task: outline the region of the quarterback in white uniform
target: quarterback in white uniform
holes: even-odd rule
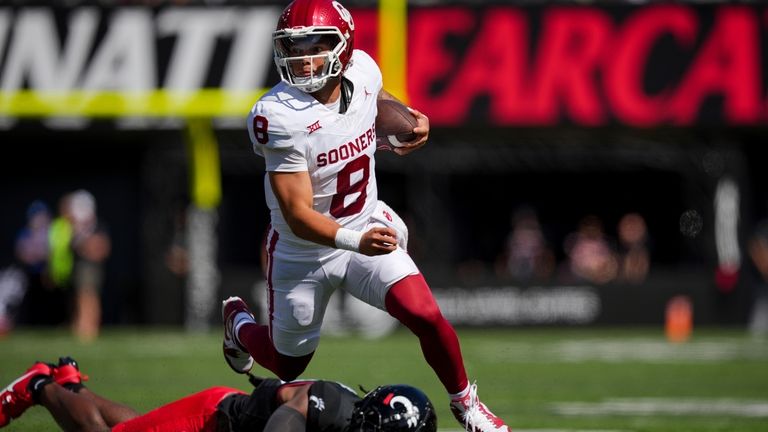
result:
[[[225,360],[238,373],[247,373],[256,361],[285,381],[295,379],[304,371],[318,345],[322,321],[329,298],[339,288],[395,317],[418,337],[425,357],[450,395],[452,412],[467,430],[506,432],[510,429],[478,399],[476,386],[468,381],[456,332],[443,316],[423,276],[407,253],[407,227],[393,210],[378,200],[375,169],[377,99],[395,99],[382,88],[382,75],[375,61],[363,51],[354,50],[354,22],[350,13],[336,0],[294,0],[282,13],[273,36],[275,63],[283,81],[258,100],[248,116],[248,128],[254,151],[266,160],[265,192],[272,223],[267,240],[268,326],[257,324],[244,302],[235,296],[223,302]],[[429,119],[417,110],[411,110],[416,120],[415,139],[394,150],[403,156],[426,144],[429,133]]]
[[[384,296],[391,285],[406,276],[419,273],[417,267],[405,251],[407,244],[395,248],[399,239],[407,239],[407,229],[397,214],[377,198],[374,153],[376,149],[375,121],[378,95],[382,88],[381,72],[375,62],[364,51],[354,50],[343,77],[354,90],[345,113],[339,113],[340,100],[329,106],[321,103],[310,94],[281,82],[258,101],[249,115],[249,131],[255,152],[266,160],[265,195],[271,214],[272,226],[267,238],[268,250],[269,287],[271,291],[270,319],[273,341],[277,350],[283,354],[294,356],[306,355],[316,350],[326,304],[335,289],[341,288],[371,305],[384,310]],[[294,233],[282,210],[271,181],[275,172],[308,175],[312,193],[312,209],[346,229],[361,233],[372,228],[385,239],[391,239],[383,251],[389,252],[374,259],[354,251],[354,244],[347,250],[304,239]],[[381,227],[387,225],[395,230],[394,234]]]

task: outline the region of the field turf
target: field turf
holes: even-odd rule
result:
[[[468,371],[477,382],[481,398],[517,431],[584,431],[597,432],[620,431],[740,431],[768,431],[768,340],[751,338],[742,329],[697,329],[689,343],[667,344],[660,329],[548,329],[459,330]],[[53,361],[60,355],[70,355],[78,359],[84,372],[90,375],[90,389],[144,411],[209,386],[226,385],[249,390],[247,379],[230,371],[222,359],[220,332],[194,335],[171,329],[121,328],[105,330],[99,341],[88,345],[78,344],[65,331],[20,329],[0,341],[0,385],[5,386],[36,360]],[[324,337],[311,365],[303,377],[330,379],[371,388],[380,383],[409,383],[424,389],[436,405],[441,431],[459,430],[449,413],[443,389],[422,358],[415,337],[402,330],[389,337],[374,341],[351,337]],[[43,408],[34,406],[3,432],[59,430]],[[268,374],[257,367],[254,373]]]

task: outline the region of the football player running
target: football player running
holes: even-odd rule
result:
[[[107,399],[90,390],[82,383],[89,378],[81,373],[76,362],[69,357],[62,357],[57,364],[38,362],[0,393],[0,429],[19,417],[30,407],[38,403],[46,408],[62,429],[69,432],[294,432],[342,432],[365,431],[398,432],[435,432],[437,423],[434,407],[424,393],[415,387],[404,385],[387,385],[378,387],[361,398],[350,388],[338,382],[318,380],[305,380],[286,383],[279,380],[258,378],[251,375],[248,379],[255,387],[251,395],[230,387],[212,387],[162,406],[142,415],[125,405]]]
[[[377,98],[395,99],[382,88],[382,75],[376,62],[364,52],[354,49],[354,22],[349,12],[335,0],[295,0],[283,11],[273,35],[274,59],[282,81],[255,103],[248,117],[248,132],[255,152],[266,160],[265,197],[272,216],[267,242],[268,325],[258,325],[242,299],[235,297],[223,301],[225,359],[236,372],[247,373],[255,361],[285,381],[296,379],[305,369],[319,344],[320,330],[328,299],[335,289],[341,289],[398,319],[419,338],[424,356],[450,395],[450,409],[465,429],[479,432],[510,430],[478,399],[476,386],[467,379],[457,334],[442,314],[423,276],[407,253],[407,228],[397,214],[377,198],[374,154]],[[416,139],[394,150],[402,156],[426,144],[430,129],[428,117],[414,109]]]

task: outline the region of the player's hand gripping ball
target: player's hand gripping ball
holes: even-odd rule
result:
[[[416,134],[413,133],[413,129],[418,125],[416,118],[405,105],[395,100],[378,99],[378,112],[375,124],[377,140],[377,148],[384,150],[391,150],[395,147],[400,147],[405,143],[412,141],[416,138]]]

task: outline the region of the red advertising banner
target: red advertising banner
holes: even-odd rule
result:
[[[640,7],[551,6],[542,8],[489,7],[480,9],[457,7],[411,9],[409,20],[408,85],[412,105],[430,114],[433,124],[453,126],[471,123],[505,126],[544,126],[562,124],[593,126],[616,124],[643,127],[663,125],[764,125],[768,119],[763,62],[768,16],[763,8],[741,5],[699,6],[669,4]]]
[[[760,5],[696,5],[684,4],[575,6],[550,4],[545,6],[411,7],[408,12],[407,82],[410,104],[429,114],[434,125],[529,126],[577,125],[582,126],[626,125],[635,127],[674,126],[760,126],[768,124],[765,66],[768,7]],[[245,93],[274,85],[278,79],[272,60],[271,34],[283,5],[267,4],[256,6],[240,4],[229,6],[195,7],[134,7],[92,8],[0,7],[0,91],[10,94],[26,89],[41,92],[111,91],[122,92],[163,90],[182,91],[217,89]],[[356,22],[355,46],[376,56],[378,43],[378,13],[376,8],[351,9]]]

